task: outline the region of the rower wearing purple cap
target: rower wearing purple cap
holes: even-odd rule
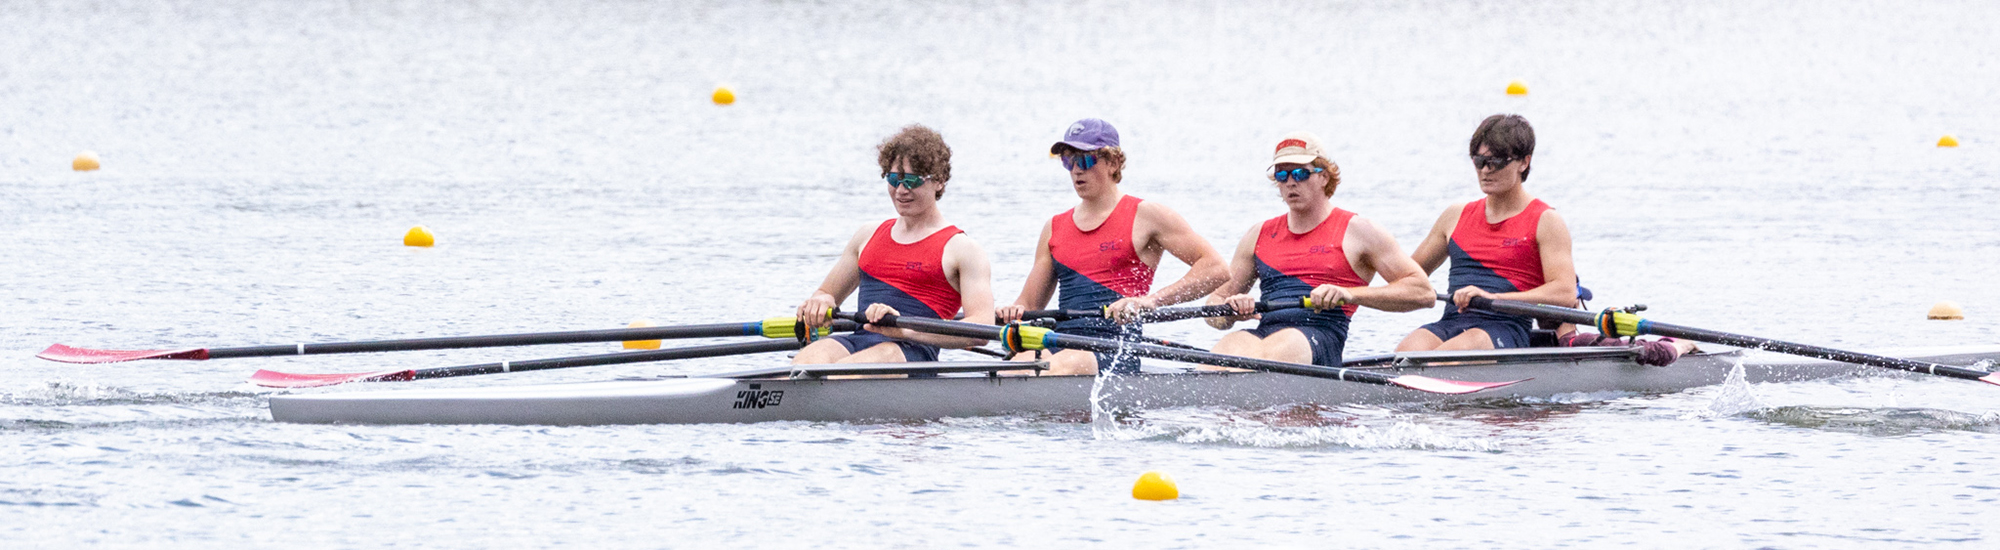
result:
[[[1136,316],[1165,305],[1183,302],[1206,294],[1226,279],[1226,270],[1217,252],[1174,209],[1122,193],[1120,186],[1126,159],[1115,128],[1100,119],[1083,119],[1071,125],[1049,151],[1060,158],[1080,202],[1076,207],[1057,215],[1044,225],[1036,251],[1036,258],[1023,289],[1013,304],[999,307],[996,315],[1005,322],[1019,320],[1026,310],[1043,308],[1055,292],[1061,309],[1105,309],[1113,318],[1070,319],[1058,322],[1057,332],[1103,338],[1135,338],[1143,335]],[[1137,357],[1077,350],[1062,350],[1049,357],[1049,374],[1095,374],[1103,367],[1119,373],[1136,373],[1139,369]],[[1191,267],[1185,276],[1157,291],[1152,291],[1153,276],[1163,254],[1170,254]]]
[[[1410,311],[1431,306],[1435,296],[1425,276],[1387,232],[1370,220],[1333,206],[1331,199],[1341,182],[1339,167],[1327,157],[1319,139],[1309,132],[1295,132],[1280,139],[1266,177],[1272,180],[1288,212],[1251,228],[1241,239],[1230,267],[1230,280],[1208,297],[1208,304],[1227,303],[1243,315],[1208,319],[1212,327],[1226,330],[1242,319],[1261,318],[1258,327],[1226,334],[1213,348],[1214,352],[1289,362],[1339,367],[1352,315],[1362,306],[1388,311]],[[1293,299],[1309,297],[1313,309],[1284,309],[1256,315],[1255,302]],[[1254,285],[1262,288],[1260,299],[1247,294]],[[1370,286],[1378,275],[1386,284]]]
[[[888,315],[949,320],[963,310],[965,321],[992,324],[990,265],[979,245],[953,225],[947,223],[937,205],[951,177],[950,150],[936,131],[920,125],[910,125],[878,146],[878,163],[897,217],[857,229],[821,286],[798,308],[798,321],[810,328],[828,325],[827,311],[838,307],[847,295],[859,288],[859,307],[872,322]],[[984,340],[936,335],[869,324],[858,331],[812,343],[795,355],[794,364],[936,361],[941,347],[964,348],[980,345]]]

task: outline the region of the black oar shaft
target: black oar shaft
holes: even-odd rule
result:
[[[471,365],[414,370],[413,379],[425,379],[539,370],[649,362],[797,350],[803,346],[799,341],[782,339],[750,342],[704,345],[661,350],[630,352]]]
[[[208,358],[225,358],[453,349],[490,347],[694,338],[766,335],[764,321],[714,324],[498,335],[447,337],[330,343],[253,346],[208,349]],[[840,321],[831,329],[837,332],[854,330],[855,324]]]
[[[1236,316],[1240,314],[1231,306],[1220,303],[1215,305],[1174,307],[1162,308],[1139,315],[1140,322],[1149,323],[1174,321],[1195,318]],[[1067,309],[1033,310],[1023,313],[1022,320],[1047,319],[1062,321],[1077,319],[1106,318],[1109,314],[1104,307],[1092,309]],[[1256,306],[1256,312],[1265,312],[1306,307],[1310,299],[1304,298],[1294,298],[1259,302]]]
[[[1241,368],[1280,373],[1383,385],[1395,385],[1393,377],[1380,373],[1342,368],[1290,363],[1219,354],[1205,351],[1089,337],[1047,331],[1042,333],[1040,343],[1029,349],[1075,349],[1112,353],[1124,352],[1141,357]],[[1001,327],[935,319],[886,316],[876,324],[911,329],[935,334],[1006,341],[1008,327]],[[859,323],[867,321],[862,313],[843,314]]]
[[[1610,311],[1598,313],[1525,302],[1475,297],[1470,300],[1470,307],[1509,314],[1561,322],[1613,329],[1606,331],[1608,336],[1632,336],[1648,334],[1797,355],[1814,358],[1972,380],[1985,380],[1994,374],[1989,372],[1921,361],[1876,355],[1665,323],[1642,319],[1635,314]],[[1450,296],[1438,294],[1439,300],[1450,301]]]

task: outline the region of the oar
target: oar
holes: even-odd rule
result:
[[[885,316],[877,325],[903,328],[936,334],[1001,341],[1005,349],[1015,353],[1037,349],[1076,349],[1114,353],[1122,351],[1142,357],[1225,366],[1345,381],[1396,386],[1432,393],[1463,394],[1511,385],[1525,380],[1495,383],[1444,380],[1412,375],[1392,376],[1376,372],[1265,360],[1148,344],[1063,334],[1044,328],[1014,324],[1000,327],[947,320]],[[861,313],[843,314],[835,312],[834,316],[866,323],[865,315]]]
[[[527,371],[736,355],[796,350],[803,346],[795,339],[706,345],[660,350],[631,352],[445,367],[339,374],[298,374],[261,370],[252,375],[248,381],[259,386],[277,388],[301,388],[327,386],[353,382],[388,382]]]
[[[1158,309],[1138,316],[1141,323],[1165,322],[1196,318],[1239,316],[1232,306],[1224,304],[1216,305],[1172,307]],[[1108,306],[1098,308],[1034,310],[1024,312],[1022,319],[1028,320],[1041,319],[1052,319],[1058,321],[1110,317]],[[1255,310],[1260,313],[1280,310],[1312,307],[1310,296],[1261,302],[1256,304]]]
[[[52,345],[36,356],[47,360],[72,363],[108,363],[149,359],[201,360],[229,358],[450,349],[621,341],[744,336],[800,339],[799,327],[794,317],[775,317],[753,322],[557,332],[325,343],[308,343],[220,348],[202,348],[171,350],[104,350],[80,348],[59,344]],[[835,324],[830,331],[852,331],[856,326],[852,324]],[[829,328],[822,328],[821,335],[828,333]]]
[[[1985,382],[2000,386],[2000,374],[1921,361],[1862,353],[1650,321],[1628,312],[1608,310],[1599,313],[1516,301],[1475,297],[1470,300],[1471,307],[1495,312],[1597,327],[1601,334],[1622,337],[1650,334],[1739,347],[1757,349],[1821,359]],[[1449,295],[1437,294],[1439,301],[1452,301]]]

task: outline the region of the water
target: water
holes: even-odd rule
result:
[[[1011,2],[1007,3],[127,2],[9,2],[0,13],[0,359],[0,539],[9,547],[379,547],[456,547],[1417,546],[1986,547],[2000,483],[1993,441],[2000,418],[1990,387],[1896,374],[1802,384],[1721,386],[1668,395],[1595,394],[1445,407],[1140,410],[1101,426],[1074,414],[911,422],[558,428],[305,426],[269,423],[262,391],[240,382],[252,371],[349,372],[607,352],[605,345],[74,367],[31,358],[48,343],[140,348],[492,333],[756,319],[787,312],[819,279],[852,229],[886,217],[872,145],[913,121],[939,128],[957,152],[946,214],[986,247],[1003,301],[1019,289],[1039,224],[1074,201],[1045,147],[1074,118],[1113,120],[1131,152],[1127,191],[1174,207],[1223,248],[1280,208],[1261,179],[1269,141],[1295,128],[1319,132],[1346,173],[1336,203],[1374,219],[1411,247],[1446,205],[1476,197],[1462,145],[1479,118],[1500,111],[1526,114],[1541,138],[1530,189],[1561,210],[1576,237],[1577,266],[1602,305],[1648,303],[1658,319],[1837,347],[2000,342],[1998,154],[2000,77],[1993,2],[1509,3]],[[771,361],[743,358],[440,380],[426,386],[477,386],[732,370]],[[1382,353],[1433,312],[1361,315],[1349,353]],[[1150,468],[1173,474],[1185,497],[1165,504],[1130,500],[1129,482]],[[1218,333],[1191,322],[1148,330],[1154,336],[1205,345]],[[1936,300],[1958,301],[1970,320],[1926,323],[1921,314]],[[408,250],[397,239],[417,223],[437,231],[439,247]],[[103,171],[73,174],[63,163],[83,149],[102,155]],[[740,102],[720,109],[705,99],[717,84],[733,87]],[[1499,93],[1517,77],[1532,87],[1525,99]],[[1941,134],[1957,134],[1962,148],[1931,147]]]

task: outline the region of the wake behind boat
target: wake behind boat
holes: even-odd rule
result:
[[[299,423],[588,425],[904,420],[1028,413],[1089,411],[1093,376],[997,376],[998,371],[1024,369],[1021,362],[935,362],[873,365],[799,365],[696,377],[477,388],[357,392],[272,396],[269,407],[274,421]],[[1217,372],[1147,365],[1142,373],[1111,378],[1103,406],[1123,410],[1193,406],[1221,406],[1252,409],[1291,404],[1354,405],[1553,397],[1578,392],[1666,393],[1722,383],[1740,363],[1746,382],[1786,382],[1843,377],[1877,369],[1854,364],[1728,349],[1689,355],[1666,368],[1636,364],[1631,348],[1606,347],[1455,352],[1412,352],[1350,361],[1357,370],[1455,380],[1531,380],[1474,394],[1445,395],[1265,372]],[[1882,355],[1956,365],[2000,361],[2000,346],[1890,350]],[[887,374],[938,374],[933,378],[829,379],[828,375]]]

